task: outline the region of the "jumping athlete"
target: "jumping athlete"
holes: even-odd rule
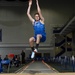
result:
[[[45,42],[46,38],[45,26],[44,22],[44,18],[41,13],[41,10],[39,6],[38,0],[36,0],[37,10],[38,12],[34,14],[34,20],[30,14],[31,4],[32,6],[32,0],[29,0],[29,5],[27,11],[27,15],[29,19],[32,23],[35,35],[34,33],[34,36],[29,39],[30,46],[32,50],[31,58],[34,58],[35,57],[35,53],[38,52],[39,43],[41,42]],[[36,44],[35,49],[34,46],[34,41]]]

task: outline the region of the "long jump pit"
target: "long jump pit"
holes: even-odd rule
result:
[[[5,74],[0,74],[1,75],[75,75],[75,73],[42,73],[30,74],[27,73],[23,74],[25,73],[21,74],[9,73]]]

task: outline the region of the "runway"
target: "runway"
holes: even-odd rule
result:
[[[20,71],[18,73],[22,74],[23,73],[28,73],[32,74],[39,73],[58,73],[58,71],[57,71],[51,67],[43,61],[33,61],[30,63],[24,68]]]

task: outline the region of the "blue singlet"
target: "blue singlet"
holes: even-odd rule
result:
[[[34,21],[34,25],[33,26],[35,34],[34,38],[35,36],[35,40],[37,35],[37,34],[41,34],[42,35],[41,42],[44,42],[46,39],[46,34],[45,29],[45,25],[43,24],[39,21]]]

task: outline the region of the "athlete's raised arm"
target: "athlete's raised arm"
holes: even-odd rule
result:
[[[36,0],[37,10],[39,14],[42,21],[44,22],[44,17],[42,15],[41,10],[39,5],[38,0]]]
[[[30,14],[31,7],[32,3],[32,0],[29,0],[29,3],[27,11],[27,15],[31,22],[32,22],[33,24],[34,20]]]

